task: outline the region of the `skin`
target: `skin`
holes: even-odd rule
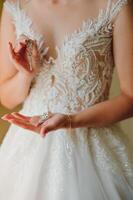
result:
[[[14,113],[13,111],[13,113],[5,115],[2,119],[9,121],[9,122],[19,126],[25,129],[27,129],[39,134],[43,137],[46,136],[47,133],[51,131],[54,131],[61,128],[69,128],[70,124],[69,125],[69,120],[67,116],[59,113],[55,113],[47,120],[43,123],[41,124],[39,123],[40,117],[41,116],[35,116],[31,117],[22,115],[19,113]]]
[[[133,77],[132,79],[133,71],[133,22],[133,3],[124,7],[114,21],[113,44],[113,49],[115,65],[119,80],[121,92],[120,95],[114,98],[97,104],[80,112],[74,113],[70,115],[71,123],[68,116],[61,113],[52,113],[52,116],[41,125],[39,123],[40,116],[24,116],[17,113],[13,113],[3,116],[3,119],[9,122],[17,125],[23,128],[30,130],[43,136],[52,131],[63,128],[69,128],[71,124],[72,128],[87,127],[103,127],[115,123],[133,116]],[[35,18],[34,14],[39,10],[41,15],[41,6],[45,12],[44,19],[47,19],[47,25],[46,22],[44,27],[40,26],[42,31],[46,32],[45,36],[48,46],[50,46],[50,50],[48,56],[56,57],[56,53],[54,51],[54,44],[60,45],[62,42],[66,29],[71,33],[75,27],[80,27],[77,23],[88,17],[87,15],[89,12],[85,10],[85,8],[93,10],[92,16],[97,16],[97,9],[105,6],[105,1],[95,1],[83,0],[76,4],[72,5],[63,6],[60,4],[51,4],[51,9],[48,14],[48,5],[46,1],[33,0],[33,4],[30,5],[30,9],[33,5],[32,19]],[[27,71],[28,64],[26,60],[23,66],[21,56],[17,57],[13,50],[13,45],[9,46],[9,61],[6,56],[8,49],[3,45],[0,46],[0,54],[2,58],[2,67],[0,67],[0,74],[2,74],[0,80],[0,97],[2,104],[9,108],[12,108],[24,101],[27,96],[32,79],[36,75],[36,71],[39,67],[39,56],[37,52],[37,47],[34,40],[33,66],[34,72]],[[9,41],[13,44],[14,40],[13,29],[11,25],[10,18],[4,10],[2,24],[7,24],[7,25],[12,34],[5,36],[3,33],[4,26],[1,26],[1,36],[1,41]],[[68,9],[70,18],[71,18],[71,14],[74,8],[77,13],[79,13],[79,18],[77,21],[74,17],[67,23],[64,16],[68,16]],[[23,45],[17,47],[16,53],[25,54],[25,51],[21,49],[25,47],[26,43],[27,42],[22,40]],[[9,93],[15,90],[16,94],[9,98]],[[40,21],[38,16],[36,20]],[[23,82],[23,88],[20,86]],[[82,9],[79,8],[82,4]],[[38,1],[41,4],[37,4]],[[26,8],[28,12],[28,6]],[[37,8],[35,13],[35,7]],[[54,19],[56,19],[56,24]]]

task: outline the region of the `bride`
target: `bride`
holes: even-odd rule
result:
[[[4,139],[0,148],[0,200],[96,200],[133,200],[133,150],[127,138],[119,126],[120,121],[133,116],[133,11],[133,6],[132,1],[126,0],[30,0],[5,0],[3,8],[0,33],[0,101],[6,107],[11,109],[22,103],[22,109],[18,112],[13,112],[2,117],[2,119],[12,123]],[[115,98],[109,99],[109,93],[114,67],[116,67],[119,79],[121,94]]]

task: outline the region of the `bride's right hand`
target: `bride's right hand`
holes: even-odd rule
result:
[[[20,72],[26,75],[27,76],[34,78],[34,77],[39,70],[40,66],[40,58],[36,41],[30,40],[32,39],[25,38],[21,38],[18,42],[17,46],[15,47],[14,48],[11,42],[9,42],[9,54],[11,61],[16,69]],[[32,44],[32,46],[30,62],[29,63],[28,52],[31,50],[28,48],[28,44],[29,40]],[[32,68],[31,70],[30,68],[30,64]]]

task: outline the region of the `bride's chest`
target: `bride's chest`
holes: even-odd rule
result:
[[[58,5],[52,6],[46,4],[45,7],[40,5],[41,6],[35,8],[34,2],[32,6],[33,7],[32,9],[27,7],[27,9],[23,9],[23,11],[22,15],[25,15],[25,19],[27,18],[31,20],[32,22],[32,28],[36,33],[40,33],[43,37],[45,41],[45,46],[49,47],[48,57],[50,57],[50,54],[53,58],[57,57],[55,49],[56,46],[61,47],[64,42],[65,38],[66,40],[66,35],[69,36],[73,35],[73,33],[79,30],[83,24],[84,21],[89,21],[96,19],[99,12],[98,8],[94,5],[94,3],[93,2],[91,6],[88,5],[88,1],[86,1],[82,0],[82,4],[77,2],[75,7],[74,3],[69,5],[70,6],[62,6]],[[21,21],[22,24],[26,22],[22,21]]]
[[[92,19],[88,18],[85,21],[85,17],[83,14],[82,16],[84,20],[78,19],[74,14],[74,18],[65,19],[65,13],[63,19],[53,19],[52,17],[54,30],[56,30],[56,33],[49,34],[50,27],[47,30],[41,30],[36,27],[42,27],[42,25],[38,24],[29,16],[25,10],[19,8],[12,4],[11,10],[14,14],[14,22],[16,30],[16,35],[18,39],[22,34],[23,34],[32,39],[37,41],[42,61],[44,57],[48,56],[48,63],[50,60],[50,54],[51,56],[53,61],[56,62],[60,60],[65,65],[70,65],[75,62],[81,63],[87,60],[83,58],[88,58],[91,63],[96,61],[96,59],[104,61],[103,59],[111,48],[112,34],[113,27],[110,18],[110,12],[108,12],[104,9],[101,10],[96,18]],[[62,24],[60,20],[66,20],[66,27],[58,24]],[[45,20],[46,27],[52,24]],[[77,21],[76,29],[73,26],[73,24]],[[47,36],[49,35],[49,39],[42,33],[44,31]],[[51,47],[49,41],[54,41]],[[39,20],[39,23],[43,23],[43,20]],[[50,50],[57,53],[50,53]],[[61,42],[57,42],[58,39]]]

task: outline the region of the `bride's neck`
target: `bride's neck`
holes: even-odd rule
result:
[[[78,0],[43,0],[41,1],[53,4],[63,4],[72,3],[76,1],[80,1]]]

